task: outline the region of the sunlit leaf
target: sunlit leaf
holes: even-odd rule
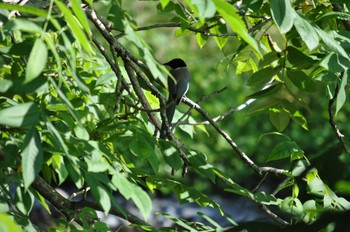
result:
[[[152,202],[150,198],[146,192],[138,186],[133,183],[132,183],[124,177],[120,175],[116,176],[113,176],[112,181],[112,182],[118,189],[123,196],[127,199],[132,199],[135,204],[139,209],[142,216],[146,219],[147,219],[152,209]]]
[[[103,185],[98,178],[98,176],[94,173],[89,173],[87,172],[85,176],[85,179],[88,185],[90,186],[91,192],[93,196],[102,208],[105,214],[106,215],[107,215],[111,207],[111,203],[109,190]]]
[[[191,0],[190,2],[197,8],[198,12],[198,16],[201,18],[209,18],[213,17],[216,11],[216,10],[215,6],[212,0]]]
[[[349,59],[349,57],[347,53],[344,49],[340,44],[339,42],[334,39],[333,35],[330,34],[318,28],[316,28],[316,30],[318,34],[321,38],[322,40],[328,48],[332,51],[333,51],[346,58]]]
[[[318,47],[319,42],[318,35],[315,30],[313,26],[305,19],[298,14],[295,14],[294,23],[294,25],[299,34],[301,38],[305,43],[310,51]]]
[[[30,54],[29,57],[26,69],[25,83],[27,83],[39,76],[39,75],[44,69],[46,65],[47,61],[48,51],[46,46],[42,39],[38,38],[35,42],[32,49]]]
[[[218,19],[217,25],[211,28],[210,31],[211,33],[219,35],[222,35],[227,33],[227,28],[226,24],[223,23],[219,20]],[[214,39],[219,48],[222,49],[225,45],[228,40],[228,38],[223,36],[214,36]]]
[[[203,47],[207,40],[207,37],[202,35],[202,33],[196,33],[196,40],[200,48],[204,48]]]
[[[225,20],[230,25],[232,30],[235,32],[246,42],[259,54],[260,54],[259,48],[256,41],[249,34],[245,24],[241,17],[238,13],[236,8],[232,5],[222,0],[213,0],[216,6],[217,10]]]
[[[338,97],[337,95],[336,102],[336,106],[335,115],[337,115],[337,114],[341,108],[342,108],[346,101],[346,87],[348,80],[348,73],[349,72],[345,71],[342,76],[341,81],[339,88]]]
[[[37,123],[40,116],[40,110],[34,103],[30,102],[28,103],[20,104],[13,106],[8,107],[1,110],[0,111],[0,124],[2,125],[6,125],[12,127],[24,127],[36,124]]]
[[[60,9],[64,16],[72,32],[75,37],[81,44],[85,51],[90,55],[94,54],[94,52],[91,46],[91,44],[89,40],[84,32],[81,27],[81,26],[78,21],[73,15],[71,11],[61,2],[59,0],[55,0],[55,2],[58,8]]]
[[[173,144],[167,141],[161,140],[159,142],[161,146],[164,156],[165,160],[169,166],[173,168],[175,170],[179,170],[182,166],[182,161],[180,157],[180,155],[178,151],[173,145]]]
[[[270,0],[272,17],[283,34],[288,32],[292,28],[294,20],[295,16],[296,18],[296,13],[294,9],[293,9],[291,5],[290,0]]]

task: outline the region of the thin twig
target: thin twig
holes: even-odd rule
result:
[[[334,95],[329,101],[328,106],[329,122],[331,126],[332,129],[336,135],[340,143],[343,147],[346,153],[350,155],[350,150],[346,143],[344,139],[344,136],[340,131],[335,122],[334,117],[334,113],[332,109],[333,107],[333,105],[336,100],[338,96],[339,90],[339,85],[337,84]]]
[[[222,37],[238,36],[237,35],[237,33],[221,33],[223,34],[212,33],[206,30],[208,29],[202,29],[196,28],[192,26],[187,26],[186,29],[193,32],[199,33],[205,36]],[[158,28],[168,28],[181,27],[182,25],[181,23],[177,23],[171,22],[169,23],[163,23],[155,24],[147,26],[140,27],[133,29],[136,31],[141,31],[153,29]]]
[[[188,98],[184,96],[182,99],[183,102],[187,104],[193,108],[198,112],[205,118],[208,120],[208,121],[212,126],[228,143],[232,148],[246,164],[250,166],[254,171],[260,175],[261,175],[267,172],[275,173],[277,175],[284,175],[288,173],[288,171],[283,169],[279,169],[271,167],[260,167],[253,162],[237,145],[228,134],[221,129],[213,120],[206,111],[202,109],[199,105]]]
[[[266,213],[266,214],[272,218],[277,222],[281,224],[286,226],[291,224],[288,223],[288,222],[282,219],[277,215],[267,208],[267,206],[263,204],[259,203],[256,204]]]

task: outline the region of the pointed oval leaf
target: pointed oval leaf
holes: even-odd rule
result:
[[[315,30],[313,26],[305,19],[299,15],[297,14],[295,14],[296,16],[294,20],[294,25],[301,38],[305,43],[310,51],[316,48],[318,48],[317,47],[319,43],[318,35]]]
[[[279,109],[270,109],[270,115],[269,113],[270,120],[273,126],[280,132],[282,132],[288,125],[290,121],[290,117],[288,113],[283,110]]]
[[[30,186],[41,169],[41,168],[43,161],[43,152],[41,144],[41,140],[38,131],[37,131],[34,126],[32,129],[28,131],[24,140],[23,149],[21,153],[22,161],[21,163],[22,167],[23,180],[25,189],[26,189]]]
[[[36,124],[38,120],[40,115],[40,111],[39,109],[34,103],[30,102],[30,103],[19,104],[14,106],[8,107],[1,110],[0,111],[0,124],[12,127],[24,127]]]
[[[282,34],[287,33],[292,28],[294,19],[296,14],[294,9],[293,9],[291,5],[290,0],[270,0],[270,3],[272,16]]]
[[[278,160],[286,158],[291,157],[297,153],[301,155],[305,154],[304,153],[298,146],[295,142],[291,141],[285,141],[276,145],[272,150],[268,157],[267,162],[271,161]]]
[[[225,1],[221,0],[213,0],[216,6],[217,10],[221,15],[228,23],[231,27],[231,29],[235,32],[246,42],[261,56],[258,45],[254,38],[250,36],[250,35],[242,18],[238,13],[236,8],[232,5]]]
[[[322,30],[318,28],[316,28],[316,30],[318,34],[321,38],[323,42],[327,45],[329,49],[339,54],[347,59],[349,59],[349,57],[347,53],[341,45],[335,40],[333,35],[329,34]]]
[[[27,83],[39,76],[39,75],[44,69],[46,65],[47,61],[48,51],[45,43],[39,38],[35,40],[35,42],[31,51],[28,61],[26,69],[25,83]]]
[[[198,16],[203,19],[206,18],[210,18],[214,16],[216,11],[215,5],[214,4],[212,0],[191,0],[191,3],[196,7],[198,12]]]

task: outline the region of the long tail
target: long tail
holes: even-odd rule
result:
[[[175,110],[176,106],[176,105],[175,101],[174,103],[170,104],[166,110],[166,114],[169,126],[171,125]],[[165,123],[163,122],[161,127],[160,134],[160,139],[166,139],[167,135],[165,125]]]

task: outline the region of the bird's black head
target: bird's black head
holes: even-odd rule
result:
[[[173,69],[181,67],[186,67],[186,65],[184,61],[181,59],[178,58],[174,59],[166,63],[163,64],[169,66]]]

